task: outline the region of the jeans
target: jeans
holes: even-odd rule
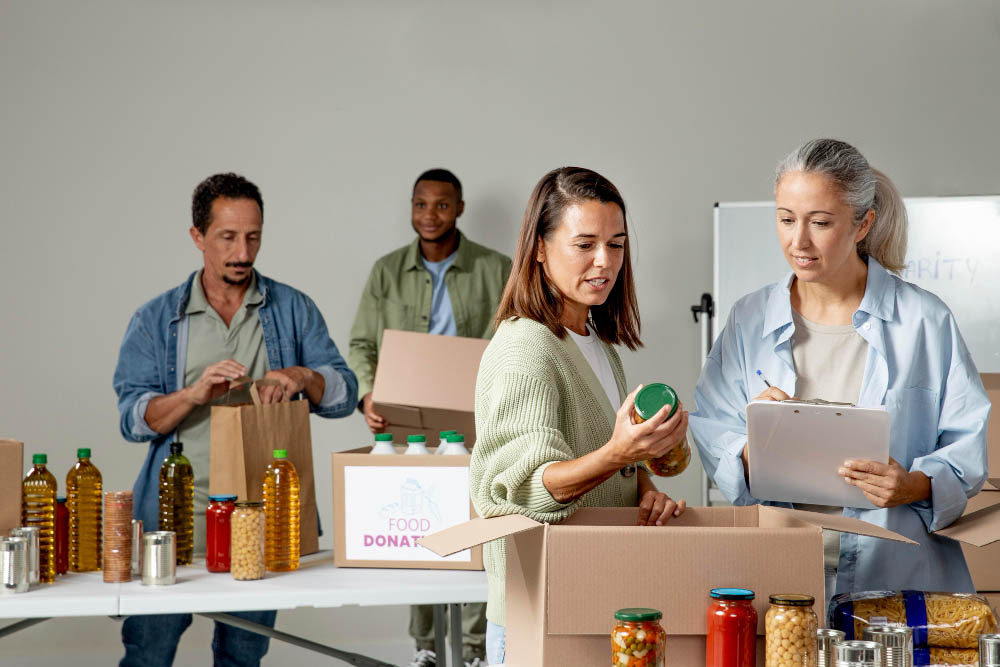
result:
[[[170,667],[173,663],[178,643],[182,634],[192,623],[192,614],[130,616],[125,619],[122,628],[122,639],[125,649],[125,654],[118,667]],[[258,667],[270,644],[268,637],[216,622],[212,646],[214,658],[213,667]],[[276,610],[264,611],[232,612],[232,615],[273,628],[276,618]]]
[[[505,627],[497,625],[487,620],[486,631],[486,660],[489,665],[502,665],[505,661]]]

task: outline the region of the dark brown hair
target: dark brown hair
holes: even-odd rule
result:
[[[560,323],[564,296],[545,276],[542,265],[537,261],[539,239],[548,239],[561,223],[564,212],[572,205],[590,201],[615,204],[621,209],[625,225],[624,260],[615,284],[604,304],[590,308],[590,325],[599,338],[608,344],[623,345],[634,351],[642,345],[640,338],[640,319],[631,263],[626,206],[618,189],[606,178],[591,170],[578,167],[562,167],[549,172],[536,185],[527,204],[510,275],[506,284],[495,319],[496,326],[510,318],[524,317],[545,324],[560,340],[566,336],[565,327]]]

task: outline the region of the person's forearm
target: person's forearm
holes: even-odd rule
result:
[[[602,448],[574,460],[557,462],[548,466],[543,473],[543,484],[557,502],[564,504],[572,502],[616,474],[627,463],[614,460],[609,454],[606,447]]]
[[[148,426],[153,430],[163,435],[171,433],[198,405],[190,398],[187,388],[175,392],[157,397],[150,400],[146,407],[145,420]]]
[[[926,474],[921,471],[914,471],[909,473],[909,494],[910,498],[906,504],[925,501],[930,499],[932,495],[932,489],[931,480]]]
[[[317,405],[321,403],[326,386],[325,379],[321,374],[306,367],[302,367],[304,372],[308,375],[303,390],[312,404]]]
[[[642,467],[638,467],[637,472],[638,497],[641,501],[642,496],[649,490],[657,490],[655,484],[650,477],[646,469]]]

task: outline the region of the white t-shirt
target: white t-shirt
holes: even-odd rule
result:
[[[598,379],[606,394],[613,410],[617,411],[621,405],[617,384],[604,348],[598,337],[588,325],[588,336],[582,336],[568,329],[570,335],[581,351]]]

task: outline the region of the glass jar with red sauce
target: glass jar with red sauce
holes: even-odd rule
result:
[[[755,594],[752,590],[737,588],[717,588],[710,591],[711,602],[707,611],[706,667],[755,667],[756,651],[756,634],[758,622],[758,616],[753,604]]]
[[[56,554],[56,574],[67,574],[69,567],[69,510],[68,510],[65,497],[57,497],[55,529],[56,528],[55,538]]]
[[[231,516],[235,508],[236,495],[210,495],[206,512],[206,567],[209,572],[228,572],[230,568],[231,546]]]

